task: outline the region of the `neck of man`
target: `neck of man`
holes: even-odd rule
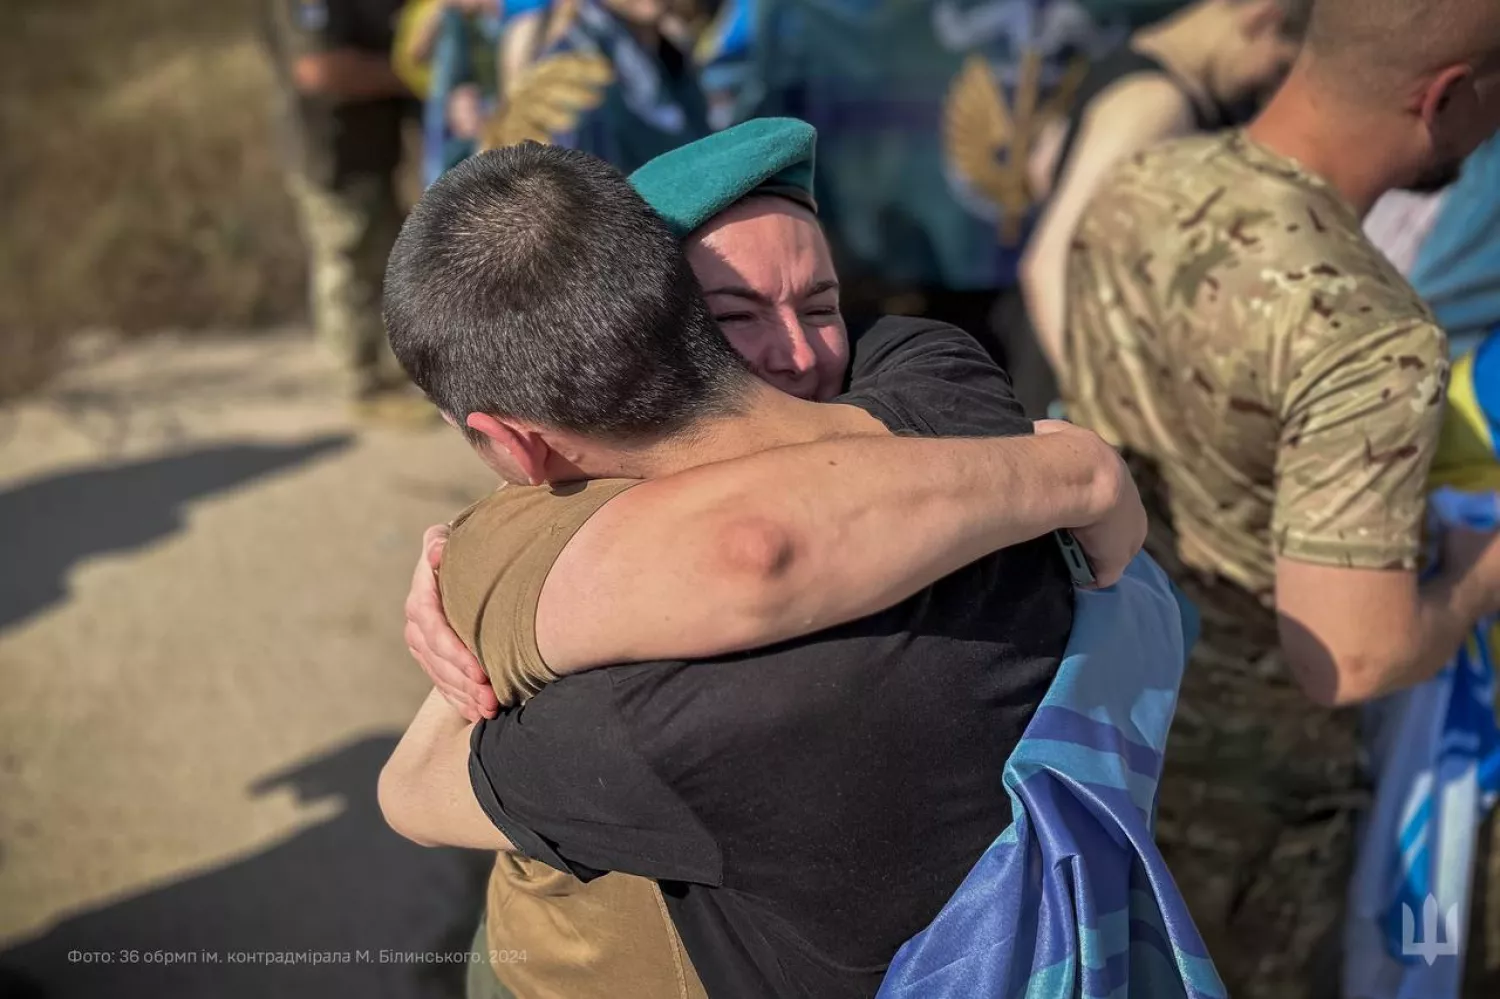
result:
[[[1194,4],[1162,21],[1137,31],[1130,40],[1132,48],[1161,62],[1178,82],[1190,89],[1195,102],[1227,102],[1233,96],[1216,94],[1216,61],[1227,40],[1238,27],[1222,3]]]
[[[1287,80],[1246,132],[1250,138],[1268,150],[1298,162],[1304,169],[1326,181],[1363,219],[1384,194],[1413,181],[1417,172],[1404,151],[1399,122],[1348,99],[1319,84],[1304,60],[1299,62]]]
[[[581,467],[590,478],[618,477],[647,479],[658,478],[696,467],[776,448],[851,436],[887,435],[889,431],[874,417],[858,407],[800,400],[755,380],[735,415],[706,420],[680,435],[642,449],[612,449],[598,454]]]

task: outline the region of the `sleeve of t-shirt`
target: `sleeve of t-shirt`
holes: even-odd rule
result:
[[[445,611],[453,628],[481,661],[502,706],[521,702],[557,678],[540,654],[536,634],[536,611],[541,592],[553,564],[577,531],[607,502],[637,483],[632,480],[596,480],[557,488],[506,486],[465,513],[455,524],[445,551],[439,580]]]
[[[1426,321],[1382,328],[1322,347],[1294,376],[1286,394],[1277,453],[1273,536],[1276,553],[1292,559],[1327,566],[1414,569],[1418,563],[1429,468],[1438,444],[1447,386],[1447,346],[1443,331]]]
[[[1012,389],[1009,377],[970,334],[956,327],[931,320],[889,316],[879,321],[857,341],[851,371],[850,391],[839,401],[860,405],[895,432],[927,436],[1011,436],[1031,434],[1032,426]]]
[[[477,725],[471,741],[470,780],[481,807],[519,852],[587,881],[609,871],[717,886],[722,883],[722,857],[716,842],[685,803],[637,752],[615,706],[612,674],[626,666],[565,676],[523,705]]]

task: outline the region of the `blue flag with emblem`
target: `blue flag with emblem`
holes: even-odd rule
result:
[[[846,277],[874,278],[895,285],[963,290],[992,290],[1012,285],[1023,241],[1038,209],[1029,180],[1029,159],[1048,125],[1064,119],[1089,58],[1103,53],[1124,38],[1123,23],[1102,25],[1076,0],[761,0],[754,44],[757,84],[764,94],[758,113],[798,117],[815,126],[821,136],[819,205]]]
[[[692,59],[664,40],[649,45],[601,0],[579,0],[555,7],[547,28],[549,39],[523,78],[515,83],[484,130],[483,146],[493,148],[529,140],[561,145],[591,153],[628,173],[663,153],[709,134],[707,101]]]
[[[1164,752],[1188,651],[1196,637],[1197,615],[1152,559],[1138,555],[1119,584],[1104,591],[1079,592],[1074,628],[1059,672],[1006,766],[1004,784],[1013,804],[1014,822],[990,847],[931,925],[899,950],[878,993],[879,999],[1223,999],[1226,992],[1153,839],[1152,826]]]
[[[1492,619],[1478,624],[1448,666],[1432,680],[1367,707],[1365,728],[1377,792],[1360,846],[1353,881],[1345,940],[1346,995],[1369,999],[1457,999],[1462,990],[1465,947],[1480,825],[1500,794],[1500,727],[1496,720],[1494,660],[1500,645],[1500,621]],[[1435,539],[1454,526],[1479,531],[1500,531],[1500,327],[1458,361],[1452,373],[1447,412],[1430,479],[1435,489],[1429,498],[1430,536]],[[1486,198],[1497,201],[1494,188]]]
[[[1500,726],[1496,719],[1494,662],[1500,643],[1500,621],[1481,621],[1438,677],[1369,706],[1365,725],[1377,792],[1357,859],[1345,936],[1346,994],[1364,999],[1456,999],[1462,992],[1465,953],[1480,826],[1500,794]],[[1435,539],[1452,526],[1481,531],[1500,530],[1500,141],[1497,137],[1466,160],[1461,180],[1447,190],[1437,220],[1417,255],[1410,279],[1448,332],[1455,357],[1441,438],[1430,476],[1429,535]]]

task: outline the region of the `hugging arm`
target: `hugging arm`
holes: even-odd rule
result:
[[[1035,437],[931,440],[882,436],[849,438],[777,449],[643,483],[607,502],[570,541],[546,578],[537,607],[537,648],[552,671],[566,673],[621,662],[714,656],[795,638],[886,609],[987,553],[1061,529],[1076,530],[1103,586],[1115,582],[1144,540],[1145,516],[1133,483],[1116,453],[1092,433],[1062,424],[1045,424]],[[407,605],[408,647],[454,706],[471,720],[494,714],[498,703],[483,670],[443,617],[435,576],[445,535],[429,530]]]

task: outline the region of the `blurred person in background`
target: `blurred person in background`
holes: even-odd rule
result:
[[[877,317],[888,312],[922,315],[952,323],[975,335],[1004,363],[992,316],[998,294],[1015,283],[1019,250],[1036,207],[1025,165],[1047,122],[1064,118],[1087,59],[1103,54],[1124,36],[1111,14],[1098,21],[1075,0],[900,0],[877,4],[831,4],[808,0],[762,0],[754,53],[761,114],[789,114],[813,123],[822,137],[819,201],[844,281],[846,314],[856,335]]]
[[[501,5],[495,0],[419,0],[406,6],[396,36],[396,66],[423,101],[422,181],[425,186],[475,151],[487,101],[492,105],[502,83],[501,52],[504,33],[504,13],[517,5]]]
[[[708,102],[710,126],[716,130],[727,128],[744,116],[759,94],[755,80],[752,54],[760,11],[760,0],[722,0],[704,28],[696,34],[693,51]]]
[[[1500,982],[1500,828],[1491,809],[1500,789],[1500,727],[1496,718],[1494,663],[1500,632],[1483,622],[1452,667],[1427,683],[1371,706],[1363,722],[1377,783],[1377,799],[1362,837],[1346,941],[1346,991],[1369,999],[1414,995],[1439,999],[1495,994]],[[1442,434],[1430,477],[1429,526],[1437,530],[1457,524],[1484,531],[1500,523],[1500,138],[1496,136],[1468,158],[1458,182],[1435,193],[1402,190],[1385,196],[1367,218],[1366,233],[1410,281],[1446,330],[1454,364]],[[1419,910],[1429,893],[1470,920],[1450,929],[1445,941],[1460,944],[1465,959],[1411,964],[1397,961],[1403,942],[1397,917],[1403,905]]]
[[[385,263],[403,220],[395,176],[401,160],[403,120],[414,109],[411,93],[392,67],[392,44],[400,0],[264,0],[263,28],[283,98],[283,122],[288,148],[288,185],[296,203],[309,255],[312,318],[318,337],[340,362],[350,393],[362,409],[405,398],[406,380],[389,353],[379,310]]]
[[[1164,772],[1157,836],[1232,996],[1334,996],[1356,821],[1370,799],[1354,705],[1428,680],[1447,664],[1477,619],[1500,610],[1500,547],[1484,536],[1449,533],[1440,572],[1418,582],[1429,468],[1438,444],[1448,372],[1447,338],[1417,294],[1360,232],[1365,213],[1389,189],[1449,184],[1465,158],[1500,126],[1500,8],[1490,0],[1317,0],[1298,62],[1261,115],[1244,131],[1170,142],[1120,163],[1084,212],[1071,244],[1061,373],[1069,415],[1130,452],[1154,520],[1149,546],[1203,612],[1202,635],[1186,678]]]
[[[1049,126],[1032,162],[1034,188],[1048,201],[1022,259],[1021,277],[1030,329],[1018,313],[1003,334],[1012,377],[1024,387],[1029,409],[1044,408],[1056,398],[1055,369],[1060,362],[1068,253],[1077,222],[1104,176],[1119,161],[1164,140],[1241,125],[1248,121],[1285,75],[1297,53],[1312,0],[1200,0],[1163,21],[1135,31],[1127,43],[1092,64],[1065,121]]]
[[[445,24],[451,12],[460,18],[500,12],[500,0],[406,0],[398,16],[393,45],[393,63],[400,78],[417,97],[425,99],[431,93],[434,61]]]
[[[695,5],[658,0],[526,0],[505,4],[490,0],[454,0],[438,16],[411,16],[402,49],[430,60],[430,81],[424,129],[424,181],[429,185],[446,170],[479,150],[535,140],[590,152],[629,172],[655,156],[709,133],[708,104],[692,51],[706,24]]]
[[[541,0],[410,0],[403,10],[396,37],[396,65],[403,78],[423,100],[423,183],[428,184],[478,149],[484,123],[511,88],[522,82],[549,34],[548,24],[565,18],[570,4]]]

